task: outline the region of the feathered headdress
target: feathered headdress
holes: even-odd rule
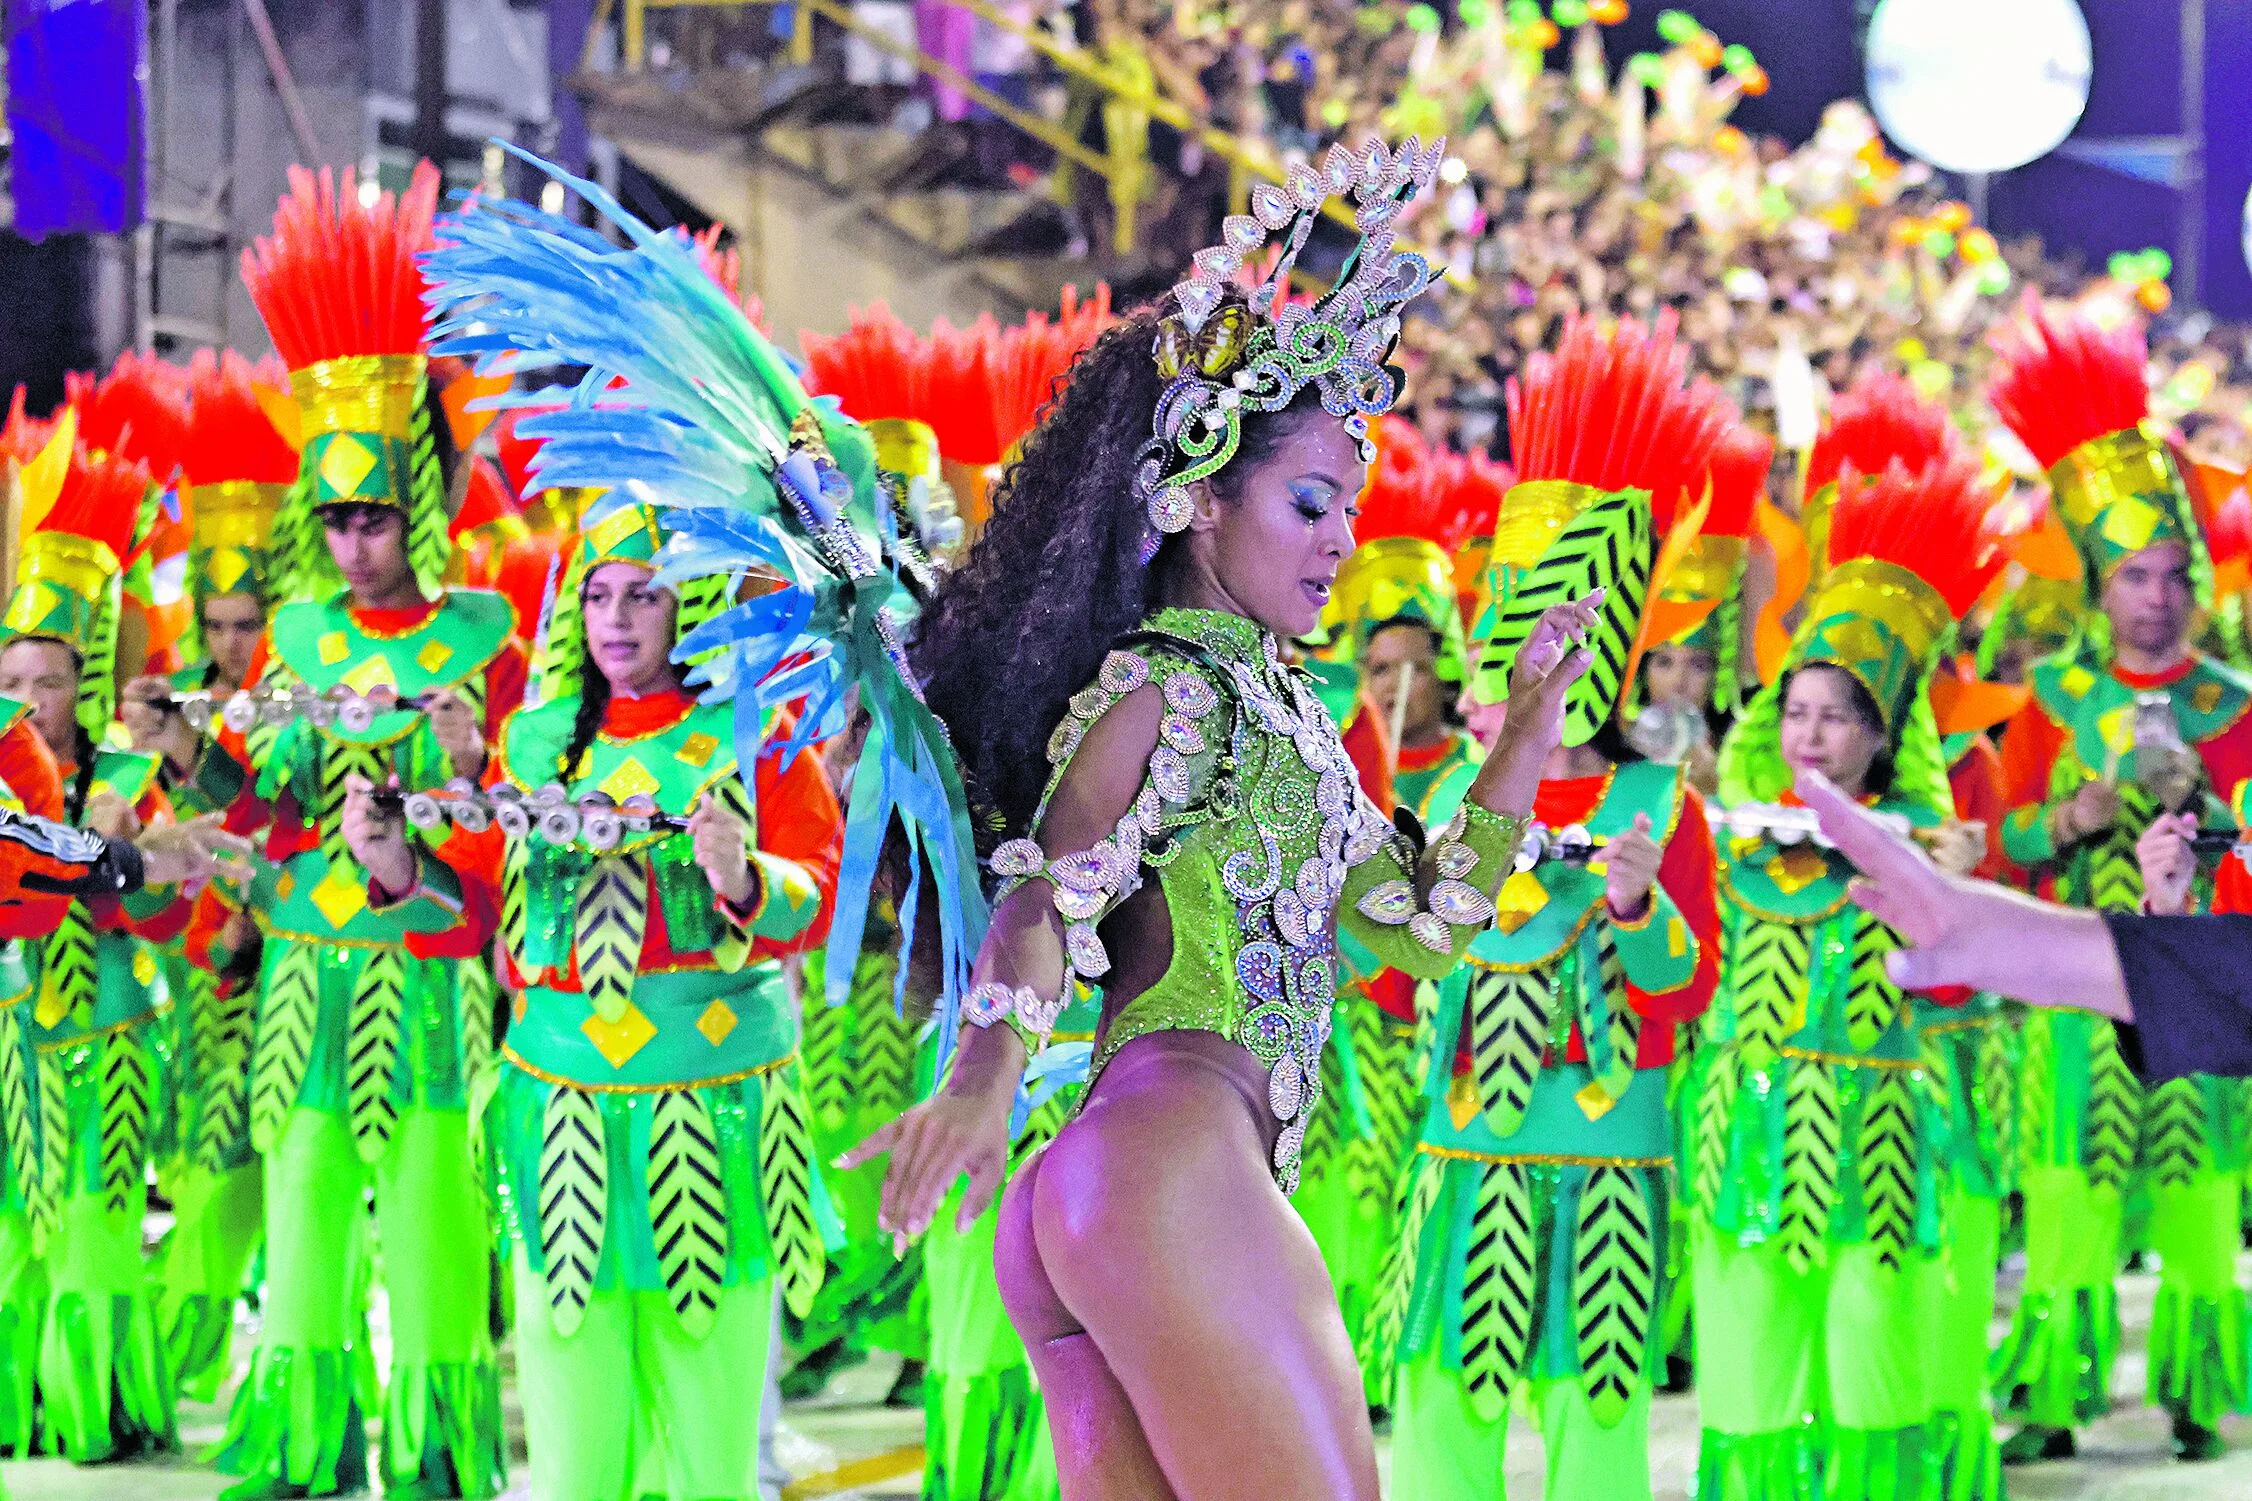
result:
[[[95,455],[117,455],[147,468],[154,482],[139,500],[120,602],[118,652],[124,677],[138,674],[153,658],[160,667],[173,662],[171,648],[189,631],[192,609],[184,586],[191,541],[178,498],[168,495],[178,471],[188,428],[189,379],[187,371],[155,358],[127,350],[103,377],[76,371],[65,376],[66,401],[78,415],[78,441]]]
[[[1357,548],[1338,571],[1323,622],[1355,658],[1379,628],[1403,620],[1424,626],[1439,642],[1434,669],[1440,680],[1459,689],[1467,664],[1452,557],[1473,534],[1491,524],[1506,488],[1491,460],[1477,465],[1468,455],[1428,444],[1411,424],[1388,416],[1377,426],[1378,461],[1371,466],[1355,531]]]
[[[1713,449],[1739,416],[1709,380],[1686,381],[1687,351],[1676,343],[1677,320],[1669,309],[1648,329],[1629,318],[1605,335],[1592,318],[1569,318],[1555,353],[1537,352],[1505,392],[1518,480],[1503,505],[1491,549],[1492,594],[1476,691],[1489,702],[1505,697],[1511,663],[1546,607],[1605,588],[1590,668],[1569,690],[1563,741],[1583,745],[1610,719],[1631,666],[1651,575],[1661,547],[1677,527],[1697,517]]]
[[[39,637],[63,642],[78,655],[80,667],[76,717],[89,734],[99,740],[114,714],[116,651],[123,574],[143,499],[153,484],[147,467],[115,453],[96,453],[77,439],[77,413],[66,406],[49,422],[27,417],[20,388],[0,440],[0,449],[19,466],[23,509],[13,590],[1,628],[10,637]]]
[[[898,590],[871,531],[854,518],[875,513],[876,483],[867,440],[855,425],[813,402],[781,356],[699,267],[691,248],[640,221],[595,184],[525,157],[595,207],[626,243],[521,203],[479,200],[448,220],[427,263],[439,347],[495,369],[585,371],[563,408],[526,419],[519,431],[543,442],[533,464],[540,484],[609,488],[604,506],[662,505],[671,535],[659,559],[659,583],[738,578],[754,570],[779,586],[726,608],[675,646],[677,660],[708,652],[690,678],[733,704],[738,760],[747,767],[763,754],[772,711],[801,700],[804,707],[786,754],[846,729],[848,693],[872,721],[856,770],[831,941],[843,952],[858,948],[882,842],[898,817],[918,873],[928,861],[937,889],[919,879],[901,896],[903,922],[926,900],[938,905],[945,994],[957,998],[985,917],[967,805],[943,728],[915,694],[889,604]],[[958,1016],[948,1001],[937,1034],[949,1048]],[[832,1001],[850,980],[841,965],[832,977]]]
[[[2054,514],[2063,522],[2082,558],[2086,598],[2094,604],[2115,567],[2138,550],[2166,541],[2181,541],[2189,551],[2192,582],[2201,606],[2211,600],[2211,566],[2179,465],[2171,449],[2148,427],[2147,349],[2140,331],[2127,325],[2106,333],[2084,317],[2068,313],[2054,318],[2029,294],[2016,323],[1999,327],[1990,338],[2003,363],[1988,392],[1991,405],[2048,474]]]
[[[1895,459],[1914,471],[1945,452],[1953,435],[1946,409],[1924,399],[1906,377],[1885,371],[1868,371],[1834,398],[1826,424],[1808,456],[1800,518],[1809,556],[1810,576],[1818,581],[1829,565],[1828,533],[1842,468],[1850,463],[1865,475],[1877,473]]]
[[[1766,492],[1775,439],[1744,423],[1730,428],[1713,448],[1707,475],[1707,509],[1700,528],[1673,559],[1662,558],[1653,579],[1651,603],[1642,632],[1644,645],[1663,642],[1711,651],[1715,660],[1712,706],[1731,716],[1740,710],[1744,685],[1740,657],[1743,629],[1741,598],[1747,545],[1757,505]]]
[[[2007,560],[1987,521],[1996,496],[1974,451],[1948,427],[1941,452],[1913,468],[1896,456],[1867,473],[1850,457],[1839,466],[1829,536],[1832,564],[1809,591],[1808,602],[1780,677],[1757,696],[1722,748],[1721,787],[1723,801],[1773,801],[1791,782],[1779,748],[1781,687],[1789,672],[1810,664],[1832,665],[1852,674],[1875,702],[1896,755],[1896,793],[1945,818],[1953,811],[1945,760],[1926,687],[1930,673],[1953,639],[1955,623],[1970,609]]]
[[[426,594],[440,589],[449,558],[446,500],[426,394],[428,361],[424,340],[424,277],[416,257],[428,248],[441,175],[433,165],[421,162],[404,194],[381,193],[364,201],[354,172],[292,170],[269,236],[259,238],[242,256],[244,281],[290,374],[301,417],[303,480],[274,524],[280,592],[290,598],[323,596],[343,586],[322,535],[317,512],[329,505],[360,504],[397,508],[407,519],[407,555]]]
[[[191,580],[199,598],[242,592],[272,599],[273,525],[299,475],[300,455],[294,440],[296,410],[287,386],[288,374],[277,365],[255,366],[232,349],[217,355],[200,350],[190,364],[190,422],[181,459],[183,490],[192,530]]]
[[[82,371],[65,374],[65,401],[78,415],[78,440],[94,452],[114,454],[143,465],[159,485],[169,483],[180,464],[188,426],[189,381],[187,373],[155,357],[128,351],[120,354],[107,375],[99,377]]]

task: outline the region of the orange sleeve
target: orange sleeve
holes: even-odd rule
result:
[[[503,722],[522,704],[528,685],[528,657],[519,640],[511,639],[485,668],[486,690],[486,737],[489,744],[497,744]]]
[[[1707,1010],[1717,986],[1720,941],[1717,893],[1717,855],[1700,796],[1693,788],[1685,788],[1679,816],[1662,854],[1657,882],[1670,898],[1698,948],[1698,960],[1690,980],[1675,989],[1659,993],[1646,992],[1628,981],[1628,1000],[1637,1013],[1650,1020],[1667,1024],[1668,1059],[1646,1060],[1641,1066],[1670,1060],[1670,1027],[1693,1020]],[[1645,1030],[1645,1053],[1651,1039]]]
[[[2050,772],[2065,741],[2065,733],[2036,701],[2030,698],[2005,725],[1996,764],[2004,810],[2045,803],[2048,797]]]
[[[26,812],[39,818],[62,819],[64,808],[64,788],[60,767],[44,740],[26,715],[0,734],[0,779],[14,794]]]
[[[1984,879],[2020,882],[2019,874],[2010,866],[2001,844],[2001,820],[2008,807],[2003,791],[2004,769],[2001,755],[1986,736],[1980,734],[1949,770],[1950,785],[1957,819],[1984,824],[1987,852],[1972,874]]]
[[[819,891],[820,912],[806,928],[787,940],[758,939],[752,947],[752,959],[776,958],[815,949],[825,942],[833,910],[842,848],[843,818],[840,805],[823,769],[818,747],[809,746],[782,764],[780,756],[762,753],[755,768],[754,787],[758,820],[757,845],[763,854],[792,862],[802,869]],[[782,721],[771,731],[778,740],[789,736],[790,725]]]

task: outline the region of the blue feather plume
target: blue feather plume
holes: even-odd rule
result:
[[[832,435],[853,425],[804,391],[790,363],[706,274],[685,239],[647,226],[599,187],[511,146],[506,148],[585,200],[625,237],[626,245],[523,202],[474,198],[439,222],[436,247],[424,256],[435,353],[469,358],[483,374],[578,371],[567,405],[525,419],[520,431],[542,441],[533,465],[541,486],[597,488],[662,509],[671,536],[658,560],[661,584],[715,575],[779,580],[779,586],[718,614],[675,645],[676,661],[711,655],[691,675],[706,701],[733,700],[739,764],[754,764],[773,708],[798,704],[799,720],[784,755],[846,730],[855,703],[871,724],[852,782],[831,947],[847,955],[858,952],[881,847],[896,822],[916,856],[914,881],[900,903],[907,933],[923,899],[937,903],[945,984],[937,1022],[942,1054],[957,1034],[958,996],[986,922],[965,795],[946,734],[906,676],[891,612],[906,596],[889,570],[847,574],[824,522],[852,526],[869,560],[889,555],[888,511],[865,474],[858,481],[791,451],[792,422],[810,409]],[[552,389],[501,396],[493,405],[551,405]],[[854,966],[830,964],[830,1003],[841,1002]]]

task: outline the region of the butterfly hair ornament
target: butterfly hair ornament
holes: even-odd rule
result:
[[[1252,190],[1248,212],[1226,218],[1220,244],[1197,252],[1154,341],[1153,356],[1167,383],[1156,405],[1152,436],[1137,453],[1134,487],[1150,521],[1141,561],[1151,561],[1166,536],[1186,529],[1193,511],[1189,487],[1218,473],[1239,451],[1245,414],[1281,412],[1312,385],[1327,412],[1344,420],[1366,460],[1375,457],[1368,422],[1388,411],[1399,393],[1401,374],[1387,363],[1400,335],[1402,311],[1430,286],[1434,273],[1423,256],[1395,248],[1395,227],[1407,203],[1433,182],[1445,153],[1443,138],[1426,147],[1410,136],[1395,152],[1373,137],[1359,152],[1333,145],[1319,167],[1296,165],[1281,184],[1262,183]],[[1273,308],[1327,201],[1349,196],[1360,237],[1332,288],[1310,303],[1288,303],[1269,319],[1258,310]],[[1280,253],[1247,304],[1228,297],[1239,272],[1266,253],[1276,243]]]

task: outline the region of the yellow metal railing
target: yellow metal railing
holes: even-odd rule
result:
[[[790,60],[802,65],[813,59],[812,19],[817,14],[970,98],[1023,133],[1049,146],[1060,158],[1105,180],[1114,215],[1116,249],[1122,253],[1133,249],[1136,215],[1148,174],[1145,129],[1106,129],[1107,151],[1096,152],[1050,120],[1003,99],[954,67],[854,15],[847,0],[794,0]],[[988,0],[951,0],[984,22],[1020,38],[1071,76],[1095,87],[1112,107],[1172,126],[1228,166],[1231,212],[1246,212],[1254,182],[1282,183],[1285,168],[1263,145],[1200,123],[1189,109],[1101,61],[1090,51],[1062,45],[1042,29],[1025,27]],[[732,8],[789,3],[793,0],[618,0],[622,66],[632,71],[647,65],[647,12],[654,10]],[[610,12],[613,0],[601,0],[589,36],[589,50]],[[1333,198],[1323,208],[1328,215],[1350,227],[1353,213]]]

